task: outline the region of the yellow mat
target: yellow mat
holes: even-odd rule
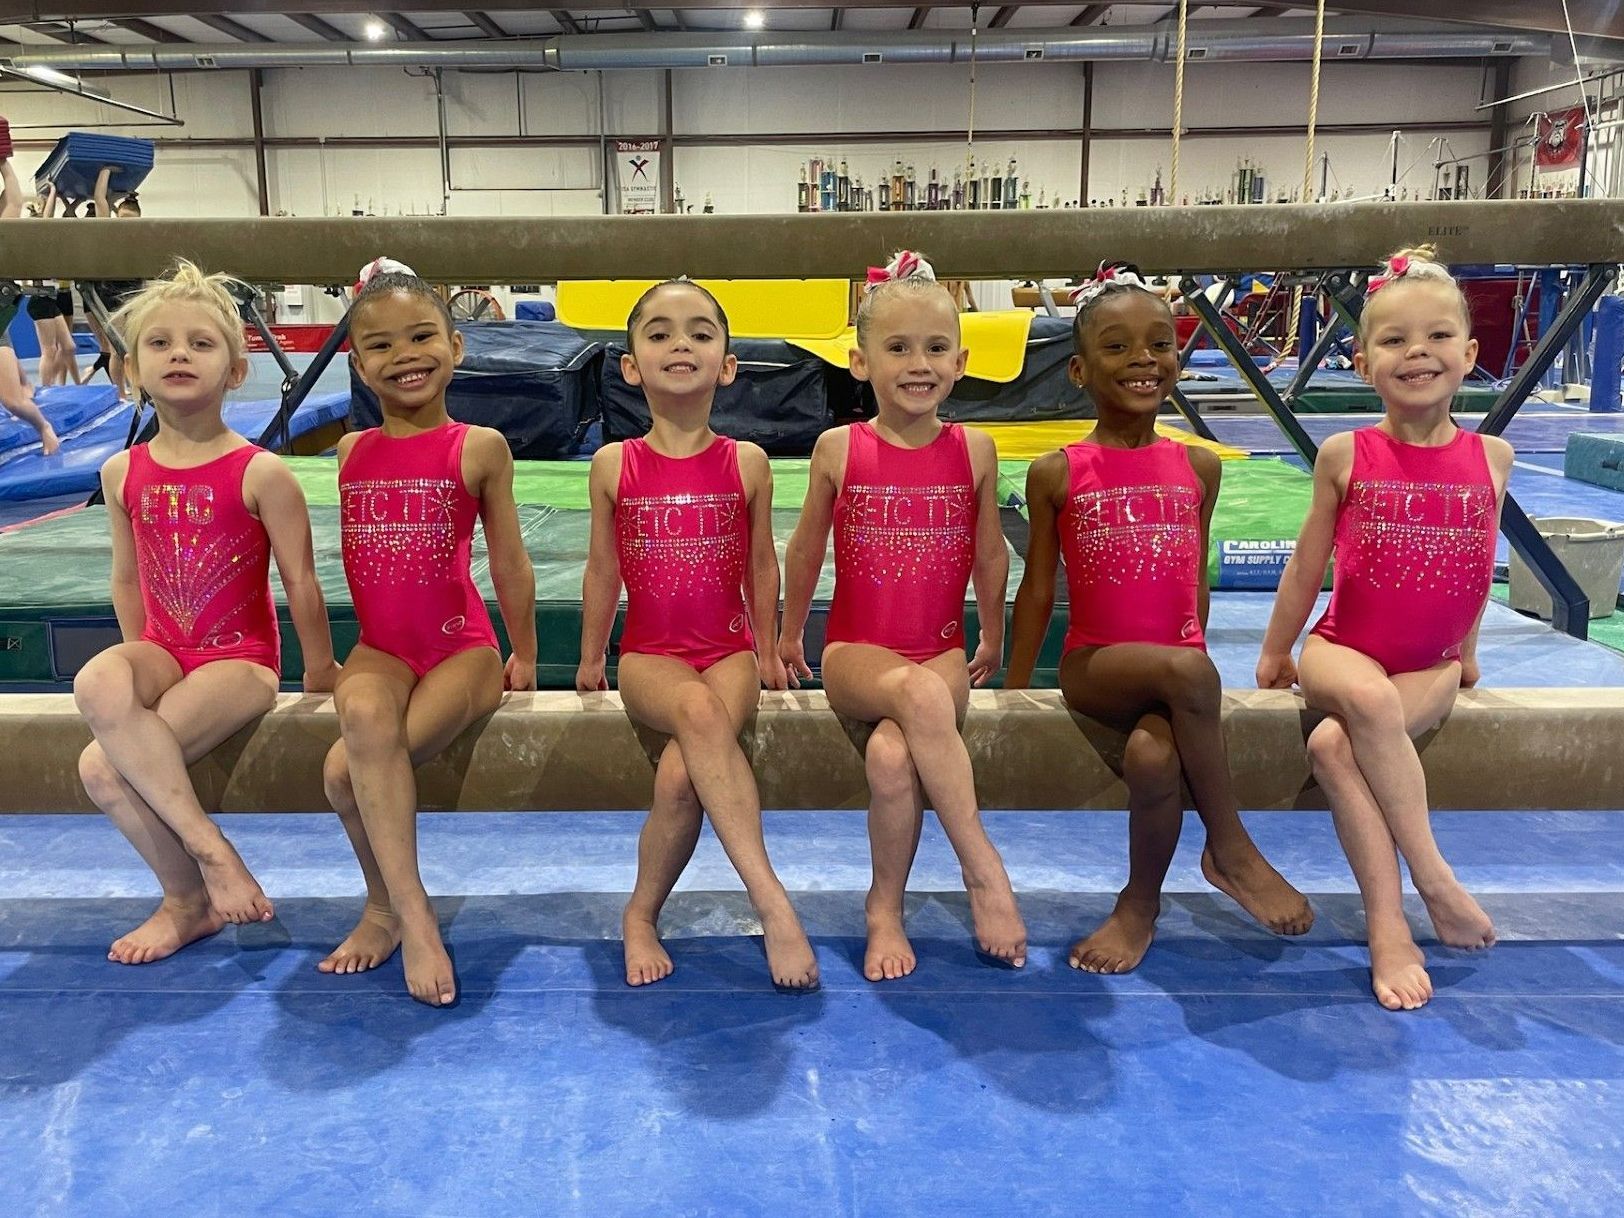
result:
[[[966,423],[994,438],[1000,460],[1032,460],[1048,452],[1083,439],[1091,433],[1095,425],[1094,420],[1072,420],[1023,423]],[[1222,460],[1243,460],[1249,455],[1245,450],[1207,440],[1181,429],[1158,422],[1156,429],[1158,435],[1189,445],[1213,450]]]
[[[716,296],[727,315],[731,333],[734,337],[834,339],[848,329],[850,286],[849,280],[701,280],[696,281]],[[657,281],[616,280],[612,281],[563,281],[557,286],[556,311],[562,323],[580,329],[625,330],[628,314],[638,298]]]
[[[961,340],[968,351],[966,376],[996,383],[1010,383],[1021,374],[1033,314],[1026,310],[1003,311],[960,314]],[[839,367],[848,366],[848,353],[856,344],[855,329],[847,328],[837,336],[818,340],[786,334],[786,340]]]

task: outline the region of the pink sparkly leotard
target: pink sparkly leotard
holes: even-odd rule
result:
[[[280,673],[280,637],[268,575],[270,544],[264,525],[244,505],[243,484],[246,467],[263,449],[248,443],[198,467],[173,468],[157,463],[145,443],[132,448],[121,496],[132,528],[145,623],[141,640],[157,644],[175,658],[185,676],[208,662],[242,659]]]
[[[1204,634],[1199,619],[1198,582],[1206,575],[1200,524],[1204,487],[1191,465],[1184,444],[1160,438],[1139,449],[1113,448],[1085,441],[1064,447],[1069,469],[1068,493],[1057,520],[1068,583],[1069,623],[1062,650],[1133,643],[1204,648]]]
[[[468,425],[455,422],[409,437],[391,438],[378,428],[361,433],[339,472],[342,558],[361,630],[360,642],[404,661],[420,677],[451,656],[476,647],[498,648],[495,633],[484,602],[470,575],[473,530],[480,503],[465,487],[461,461]]]
[[[915,451],[885,442],[867,422],[849,426],[849,446],[842,486],[834,505],[835,587],[825,635],[826,642],[859,642],[884,647],[916,663],[965,646],[964,619],[965,596],[974,563],[978,512],[972,465],[963,428],[946,422],[933,442]]]
[[[1338,510],[1334,539],[1335,564],[1331,602],[1311,633],[1368,655],[1392,674],[1422,670],[1459,657],[1462,644],[1475,623],[1488,594],[1492,578],[1496,524],[1496,492],[1480,435],[1460,429],[1449,443],[1434,447],[1407,444],[1372,426],[1354,431],[1354,455],[1347,491]]]
[[[617,549],[628,600],[620,651],[676,657],[701,672],[730,655],[754,650],[754,642],[742,591],[750,541],[749,518],[734,439],[719,436],[704,451],[682,459],[660,455],[643,438],[624,441],[615,509]]]

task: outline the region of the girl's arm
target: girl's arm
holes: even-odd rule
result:
[[[114,218],[110,200],[110,179],[114,168],[108,166],[100,170],[94,187],[93,198],[97,209],[96,218]]]
[[[812,678],[804,653],[804,632],[817,582],[826,555],[834,502],[843,479],[848,448],[848,433],[844,427],[822,433],[815,445],[810,468],[808,489],[796,527],[786,551],[784,612],[780,629],[779,650],[790,686],[798,689],[801,677]]]
[[[1221,486],[1222,462],[1211,450],[1191,446],[1187,451],[1192,468],[1203,485],[1203,498],[1200,514],[1200,545],[1197,577],[1198,615],[1203,632],[1207,627],[1210,605],[1210,574],[1208,568],[1211,521]]]
[[[1292,555],[1283,572],[1255,674],[1259,687],[1289,689],[1298,678],[1291,652],[1321,589],[1333,547],[1336,518],[1351,470],[1353,453],[1353,433],[1340,433],[1329,438],[1320,451],[1315,464],[1312,500]]]
[[[1029,537],[1023,577],[1015,598],[1009,664],[1004,683],[1006,689],[1028,688],[1052,613],[1059,556],[1058,513],[1066,492],[1069,472],[1065,453],[1056,450],[1039,458],[1028,467],[1026,491]]]
[[[975,481],[978,512],[972,582],[975,592],[979,623],[979,641],[969,664],[969,675],[972,686],[982,686],[998,672],[1003,663],[1006,594],[1009,571],[1008,547],[1002,532],[997,495],[998,469],[996,446],[991,437],[972,428],[965,431]]]
[[[580,693],[609,689],[605,674],[606,654],[622,586],[615,535],[615,493],[620,479],[622,448],[618,442],[599,449],[592,458],[589,479],[589,494],[591,511],[589,553],[583,579],[581,652],[575,687]]]
[[[304,658],[303,689],[308,693],[332,692],[339,669],[334,659],[328,614],[314,564],[312,534],[303,490],[289,469],[274,454],[256,454],[245,471],[246,506],[260,520],[267,533]]]
[[[1496,509],[1495,524],[1497,530],[1514,458],[1514,451],[1511,445],[1500,437],[1483,437],[1484,449],[1496,490]],[[1476,650],[1482,619],[1488,603],[1486,598],[1471,629],[1462,645],[1460,660],[1462,670],[1460,683],[1463,688],[1470,688],[1476,685],[1481,675]]]
[[[18,218],[22,215],[24,204],[21,187],[13,169],[9,158],[0,157],[0,219]]]
[[[139,641],[146,625],[130,519],[123,500],[123,489],[128,467],[128,453],[121,452],[108,460],[101,469],[101,483],[108,516],[112,556],[111,595],[123,643]]]
[[[504,436],[491,428],[470,427],[465,444],[474,457],[480,507],[493,584],[512,650],[504,669],[504,687],[517,692],[536,688],[537,639],[534,615],[535,603],[534,571],[523,542],[513,490],[513,459]]]
[[[770,463],[764,451],[754,444],[742,443],[737,446],[739,469],[746,493],[749,515],[750,551],[744,577],[744,592],[754,631],[759,675],[764,688],[779,690],[787,688],[787,674],[778,650],[778,620],[780,574],[772,528],[772,480]]]

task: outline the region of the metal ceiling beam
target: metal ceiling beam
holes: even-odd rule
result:
[[[989,24],[989,28],[1004,28],[1021,5],[1005,5],[996,11]]]
[[[832,32],[841,30],[843,22],[843,16],[844,10],[839,8],[834,8],[831,13],[830,29]]]
[[[550,14],[559,24],[564,33],[577,34],[582,32],[581,26],[568,11],[558,9],[551,9]]]
[[[327,41],[338,42],[353,41],[350,36],[328,22],[312,14],[290,12],[281,15],[309,31],[317,34]]]
[[[157,43],[168,44],[186,43],[192,40],[146,20],[135,18],[112,20],[112,25]]]
[[[66,29],[55,28],[62,23],[52,22],[24,22],[24,27],[43,36],[68,45],[107,45],[106,40],[78,30],[75,25],[68,25]]]
[[[1069,22],[1069,26],[1086,26],[1093,25],[1103,17],[1110,9],[1110,4],[1101,3],[1088,5],[1075,17]]]
[[[907,29],[912,30],[916,30],[922,28],[930,10],[928,6],[914,7]]]
[[[465,11],[464,16],[474,24],[482,33],[491,38],[504,38],[512,36],[487,14],[480,11]]]
[[[242,42],[255,43],[268,43],[276,40],[227,17],[213,14],[194,15],[194,19],[217,31]]]
[[[408,41],[432,41],[431,35],[401,14],[376,12],[372,15],[393,29]]]
[[[651,32],[659,29],[658,24],[650,11],[646,9],[639,8],[633,10],[643,29]]]
[[[1428,18],[1536,28],[1546,32],[1563,31],[1561,0],[1431,0],[1424,15]],[[79,18],[111,18],[177,15],[177,0],[0,0],[0,22],[56,19],[69,15]],[[290,15],[290,10],[326,15],[375,13],[377,0],[190,0],[184,7],[188,16],[201,12],[235,16]],[[829,8],[832,0],[666,0],[659,7],[669,9]],[[1595,26],[1610,23],[1624,31],[1624,16],[1615,0],[1568,0],[1578,32],[1605,32]],[[1415,18],[1418,5],[1412,0],[1331,0],[1330,9],[1341,14],[1373,13]],[[482,0],[481,9],[489,13],[536,11],[534,0]],[[1205,7],[1244,11],[1259,7],[1277,7],[1262,0],[1201,0]],[[626,11],[625,0],[581,0],[570,7],[578,11]],[[840,6],[849,9],[897,8],[897,0],[841,0]],[[1021,0],[1025,4],[1074,8],[1077,0]],[[967,0],[939,0],[924,7],[964,7]],[[435,6],[424,3],[406,11],[431,11]],[[1299,0],[1297,7],[1312,7],[1312,0]],[[1146,5],[1156,0],[1122,0]]]

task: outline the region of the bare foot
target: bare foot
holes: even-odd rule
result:
[[[820,980],[815,954],[796,914],[786,897],[757,911],[762,921],[764,944],[773,984],[780,989],[809,991],[818,987]]]
[[[1123,892],[1119,896],[1113,911],[1095,931],[1072,946],[1069,956],[1070,967],[1093,973],[1117,974],[1131,971],[1140,963],[1152,941],[1161,907],[1159,899],[1132,897]]]
[[[863,975],[872,982],[896,979],[907,976],[916,968],[916,956],[906,935],[902,911],[897,907],[879,908],[871,899],[865,907],[868,935],[863,967]]]
[[[1276,934],[1299,935],[1306,933],[1314,922],[1313,910],[1306,898],[1280,875],[1248,841],[1246,849],[1236,851],[1220,865],[1210,842],[1204,850],[1201,859],[1201,869],[1208,882],[1229,896],[1259,923]]]
[[[150,963],[172,955],[192,942],[214,935],[224,927],[226,921],[205,897],[200,903],[180,901],[165,897],[159,906],[145,922],[113,943],[108,952],[109,961],[130,965]]]
[[[369,902],[355,927],[342,943],[316,966],[319,971],[331,974],[351,974],[371,970],[385,963],[400,945],[401,937],[398,920],[390,909],[377,906]]]
[[[1401,931],[1383,934],[1373,933],[1370,939],[1372,990],[1381,1006],[1390,1010],[1414,1010],[1426,1004],[1432,996],[1432,984],[1424,966],[1424,956],[1406,928]]]
[[[228,923],[241,924],[270,921],[274,914],[273,906],[232,845],[222,835],[215,846],[193,854],[202,874],[212,904]]]
[[[656,923],[628,909],[623,913],[623,942],[626,982],[632,986],[646,985],[662,980],[674,971],[674,964],[660,941]]]
[[[428,1005],[437,1007],[449,1005],[456,1000],[457,988],[454,969],[441,939],[435,917],[431,911],[416,927],[402,923],[401,940],[407,989],[413,998]]]
[[[47,457],[55,455],[60,450],[60,439],[48,423],[41,434],[42,456]]]
[[[1468,950],[1480,950],[1493,946],[1496,941],[1492,920],[1452,874],[1445,882],[1429,885],[1424,891],[1417,885],[1440,941],[1448,946]]]
[[[1027,934],[1008,878],[1001,866],[990,882],[975,882],[966,875],[966,890],[970,902],[976,942],[981,953],[1011,967],[1023,967],[1026,961]]]

